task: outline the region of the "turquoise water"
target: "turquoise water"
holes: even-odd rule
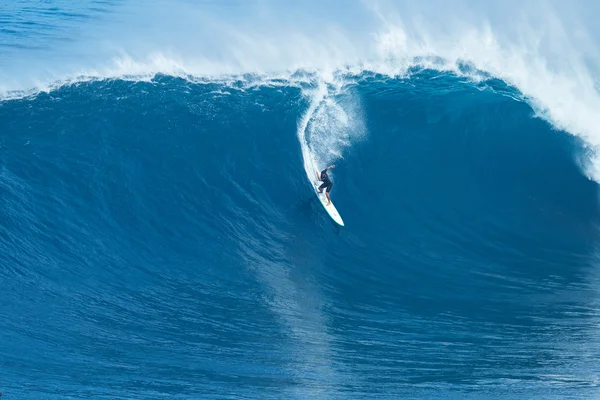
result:
[[[306,22],[317,3],[282,4],[237,2],[177,2],[170,5],[127,2],[36,3],[25,1],[6,5],[0,32],[0,283],[0,390],[6,399],[261,398],[272,399],[457,398],[595,398],[598,390],[598,231],[600,220],[595,165],[594,88],[587,86],[592,69],[565,68],[546,53],[527,53],[532,64],[520,72],[491,62],[508,55],[473,45],[484,56],[452,61],[447,54],[417,56],[407,47],[362,53],[376,19],[364,21],[362,4],[350,3],[343,17],[334,17],[342,3],[325,2],[313,25]],[[347,226],[333,224],[315,197],[305,170],[306,156],[322,167],[334,163],[332,199]],[[173,39],[190,33],[193,18],[203,15],[211,23],[197,28],[197,37],[183,44]],[[335,25],[337,42],[313,43],[314,35]],[[457,14],[443,13],[427,28],[431,37]],[[170,25],[155,50],[148,33]],[[278,36],[286,37],[298,52],[281,48]],[[203,36],[217,26],[229,35]],[[462,36],[449,36],[458,43],[470,43]],[[164,13],[162,22],[149,18]]]

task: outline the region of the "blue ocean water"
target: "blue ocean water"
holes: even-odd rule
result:
[[[167,72],[105,76],[74,75],[72,80],[50,81],[46,89],[22,87],[7,80],[0,108],[0,390],[6,399],[205,399],[596,398],[599,386],[600,261],[598,185],[587,169],[594,156],[591,140],[556,126],[519,87],[466,63],[456,69],[438,68],[435,60],[416,60],[402,74],[392,75],[365,68],[340,69],[325,75],[305,67],[280,75],[254,73],[214,76]],[[61,31],[101,22],[119,2],[55,3],[49,10],[21,1],[2,20],[0,55],[7,55],[1,75],[19,81],[16,66],[39,51],[53,53]],[[307,153],[320,167],[334,163],[332,198],[347,226],[339,227],[328,217],[312,191],[305,167]],[[28,35],[31,20],[44,26]],[[200,2],[197,7],[217,7],[211,2]],[[20,44],[37,43],[34,51]],[[46,29],[53,35],[35,35]]]

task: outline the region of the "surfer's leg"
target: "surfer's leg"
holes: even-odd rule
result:
[[[327,183],[325,183],[321,184],[318,188],[319,189],[319,193],[322,193],[324,188],[326,188],[328,186]]]
[[[330,190],[331,190],[333,184],[332,182],[328,182],[326,190],[326,196],[328,200],[328,204],[327,205],[331,204],[330,194]]]

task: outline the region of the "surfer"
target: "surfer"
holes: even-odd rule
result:
[[[327,171],[330,169],[335,168],[335,165],[331,165],[324,169],[320,174],[319,180],[323,182],[319,187],[319,193],[323,193],[323,189],[326,189],[326,196],[328,200],[327,206],[331,204],[330,194],[329,194],[333,184],[327,174]]]

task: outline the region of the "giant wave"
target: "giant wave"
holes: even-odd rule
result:
[[[569,30],[576,20],[585,29],[584,2],[573,2],[570,14],[557,2],[501,7],[469,2],[432,2],[426,11],[417,3],[367,2],[367,7],[345,2],[347,20],[339,20],[335,3],[298,3],[285,8],[233,2],[230,10],[212,3],[156,2],[151,7],[108,1],[81,4],[71,11],[65,2],[13,11],[0,34],[7,56],[0,61],[0,280],[2,289],[0,343],[0,392],[22,398],[524,398],[593,397],[597,392],[598,252],[597,94],[594,83],[593,40],[582,30]],[[332,197],[347,226],[334,225],[316,200],[307,178],[309,166],[336,163]],[[39,21],[22,24],[22,17],[38,12]],[[58,39],[79,27],[77,40]],[[29,28],[40,35],[26,43]]]
[[[92,394],[121,398],[232,393],[239,397],[362,397],[374,391],[386,396],[444,393],[444,386],[476,395],[489,386],[510,391],[509,386],[536,382],[530,393],[543,395],[568,381],[592,384],[586,368],[593,353],[576,350],[594,338],[594,297],[572,297],[577,293],[594,293],[598,216],[596,184],[585,177],[577,160],[587,151],[581,142],[541,121],[515,90],[495,78],[475,83],[450,73],[415,69],[407,78],[397,79],[370,73],[342,74],[329,83],[302,72],[295,79],[270,81],[196,82],[161,74],[146,82],[103,80],[64,86],[48,93],[1,103],[3,228],[2,257],[4,339],[5,390],[41,397]],[[304,145],[318,163],[338,162],[333,196],[348,226],[337,229],[315,201],[303,167]],[[28,387],[33,376],[38,386]]]

